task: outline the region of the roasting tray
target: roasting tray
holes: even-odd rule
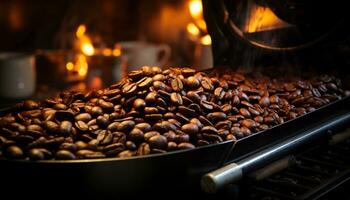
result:
[[[257,133],[234,142],[230,141],[205,146],[190,150],[181,150],[173,152],[126,158],[87,159],[63,161],[49,160],[38,161],[16,160],[0,159],[0,191],[13,195],[34,194],[36,189],[46,194],[64,195],[66,190],[79,197],[102,198],[129,196],[158,192],[170,193],[175,190],[195,195],[200,189],[199,184],[200,176],[233,161],[236,162],[267,147],[300,133],[318,123],[330,121],[340,115],[350,112],[350,97],[345,97],[295,119],[291,120],[267,130]],[[6,114],[12,109],[4,109],[0,111],[0,115]],[[24,192],[15,192],[19,190]]]

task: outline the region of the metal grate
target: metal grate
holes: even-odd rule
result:
[[[247,198],[255,200],[282,200],[289,199],[291,200],[312,199],[324,192],[343,180],[350,175],[350,139],[343,142],[332,146],[318,147],[296,156],[296,164],[276,174],[257,183],[252,186],[245,192]]]

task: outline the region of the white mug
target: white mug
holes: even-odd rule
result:
[[[135,70],[143,66],[160,66],[160,67],[165,65],[169,59],[171,55],[171,50],[169,46],[165,44],[156,44],[148,43],[140,41],[125,41],[118,44],[121,48],[122,66],[126,66],[126,70],[122,70],[126,72],[126,73],[130,71]]]
[[[35,60],[34,55],[27,54],[23,53],[11,53],[5,52],[0,54],[0,97],[5,98],[23,98],[30,97],[35,91],[36,81],[36,77]]]

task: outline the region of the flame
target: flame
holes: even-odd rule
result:
[[[289,26],[289,24],[283,21],[276,16],[271,9],[267,7],[259,6],[256,5],[252,7],[250,16],[249,16],[245,26],[245,32],[251,33],[259,31],[268,30],[270,30],[276,28],[280,28]]]
[[[211,38],[209,34],[208,34],[204,36],[200,39],[201,44],[206,45],[211,45],[212,41],[211,42]]]
[[[200,33],[200,31],[194,23],[189,23],[186,28],[187,28],[187,30],[190,34],[194,36],[198,36]]]

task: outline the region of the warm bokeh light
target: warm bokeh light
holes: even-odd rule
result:
[[[121,54],[121,49],[117,48],[113,50],[113,56],[120,56]]]
[[[78,55],[77,60],[75,64],[76,67],[79,75],[82,76],[86,76],[86,75],[88,71],[88,64],[85,56],[83,55]]]
[[[111,56],[112,54],[112,50],[109,48],[105,48],[102,50],[102,54],[105,56]]]
[[[90,56],[94,55],[94,49],[93,45],[89,42],[83,42],[81,46],[81,50],[85,55]]]
[[[70,71],[72,71],[74,68],[74,64],[72,62],[68,62],[66,65],[66,69]]]
[[[212,43],[210,35],[208,34],[204,36],[200,39],[201,44],[206,45],[211,45],[211,41]]]
[[[194,36],[198,36],[200,33],[200,31],[195,24],[191,23],[189,23],[186,28],[187,28],[187,30],[190,34]]]
[[[80,24],[82,25],[79,25],[78,29],[77,27],[76,36],[78,38],[80,38],[85,34],[86,30],[86,26],[84,24]]]
[[[201,17],[202,13],[202,4],[201,0],[191,0],[189,4],[189,6],[190,12],[192,17],[197,18]]]

